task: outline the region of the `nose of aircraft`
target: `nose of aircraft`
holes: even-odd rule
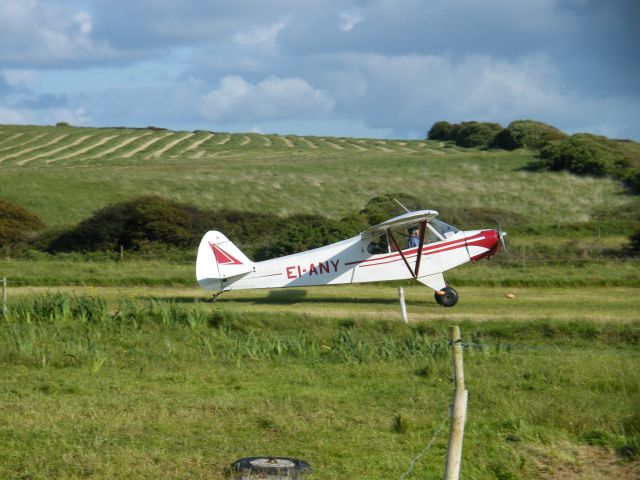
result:
[[[493,229],[483,230],[466,239],[466,243],[470,258],[474,262],[478,260],[492,255],[498,251],[502,239],[505,234]]]

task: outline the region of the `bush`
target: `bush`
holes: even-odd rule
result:
[[[428,140],[441,140],[445,141],[449,140],[453,140],[455,137],[452,138],[453,125],[446,121],[439,121],[434,123],[427,135]]]
[[[509,126],[499,132],[493,139],[490,145],[493,148],[499,148],[507,150],[513,150],[519,148],[525,148],[538,150],[551,141],[566,138],[566,134],[562,132],[554,127],[541,122],[530,120],[518,120],[509,124]]]
[[[184,246],[193,245],[207,229],[210,222],[206,213],[193,207],[157,197],[143,197],[137,199],[105,207],[70,230],[66,231],[50,243],[50,251],[61,251],[115,250],[122,246],[126,249],[136,250],[148,242],[158,242],[176,246]]]
[[[457,145],[468,148],[475,147],[481,147],[488,146],[502,128],[498,123],[480,122],[470,121],[472,122],[463,122],[460,126],[455,138],[455,141]]]
[[[629,246],[629,250],[630,254],[636,256],[640,256],[640,229],[633,234],[629,237],[630,244]]]
[[[36,215],[30,212],[24,208],[10,201],[0,199],[0,247],[10,247],[25,240],[36,232],[45,228],[44,222]]]
[[[324,246],[348,238],[357,234],[359,230],[354,230],[356,223],[349,221],[334,221],[319,215],[298,214],[286,218],[284,228],[280,229],[274,236],[270,244],[258,249],[254,258],[259,261],[300,252]]]
[[[636,194],[640,193],[640,169],[632,168],[627,171],[624,175],[623,180],[625,184],[629,189],[632,193]]]
[[[550,170],[567,170],[579,174],[588,174],[597,176],[610,175],[619,175],[629,167],[629,162],[616,147],[615,143],[605,137],[588,134],[577,134],[565,139],[549,142],[540,152],[541,165]]]

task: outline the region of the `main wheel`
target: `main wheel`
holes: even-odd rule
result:
[[[435,299],[437,303],[445,307],[452,307],[457,303],[458,299],[458,294],[456,290],[451,287],[446,287],[442,289],[443,294],[441,295],[436,292],[435,295]]]

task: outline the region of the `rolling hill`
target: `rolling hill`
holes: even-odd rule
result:
[[[423,200],[425,208],[464,207],[500,208],[521,214],[534,223],[561,224],[590,221],[596,211],[614,211],[634,201],[615,180],[576,176],[565,173],[533,172],[526,168],[534,161],[533,153],[523,150],[512,152],[463,149],[444,142],[409,140],[390,140],[198,131],[176,132],[163,129],[96,128],[0,125],[0,170],[3,179],[0,196],[17,203],[36,213],[49,225],[66,225],[78,222],[105,205],[147,194],[153,194],[208,208],[229,208],[277,213],[317,213],[336,218],[359,211],[369,198],[386,193],[407,192]]]

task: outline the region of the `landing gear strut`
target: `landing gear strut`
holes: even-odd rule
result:
[[[439,295],[439,291],[435,293],[435,298],[436,302],[444,307],[452,307],[457,303],[458,299],[458,294],[456,290],[451,287],[445,287],[440,291],[444,293]]]
[[[205,300],[205,301],[209,303],[213,303],[217,300],[218,296],[227,291],[228,290],[222,290],[212,295],[212,298]]]

